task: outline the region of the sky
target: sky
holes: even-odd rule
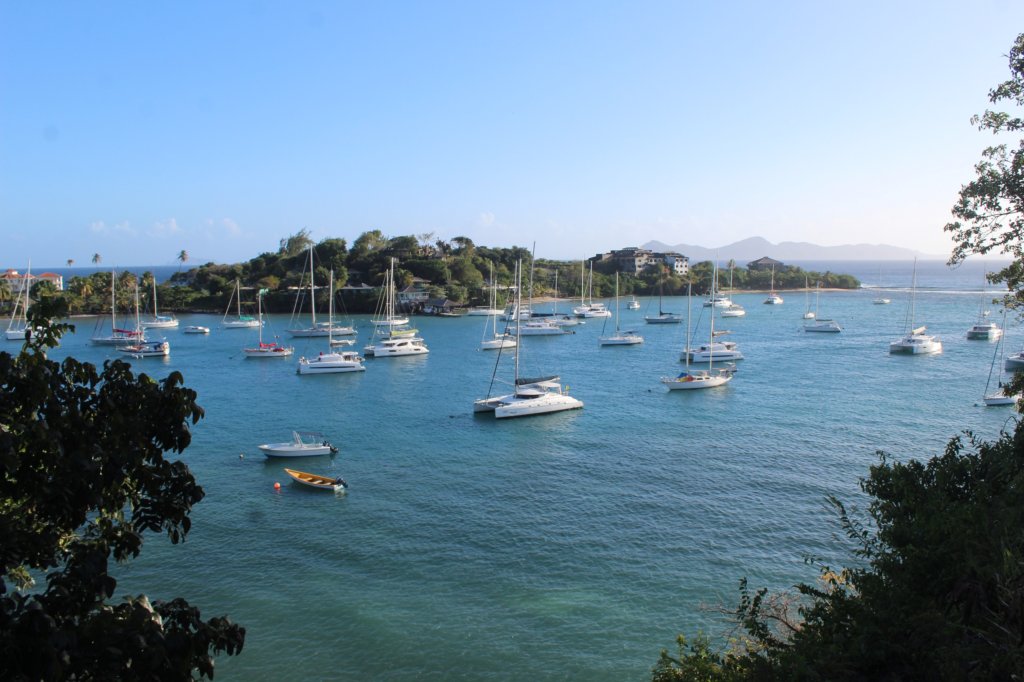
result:
[[[1009,77],[1006,54],[1024,24],[1024,1],[830,2],[547,1],[323,2],[32,2],[0,1],[0,266],[86,264],[98,253],[104,264],[172,264],[183,249],[194,262],[238,262],[278,248],[280,240],[305,228],[316,241],[379,229],[387,236],[468,237],[481,246],[536,246],[538,257],[572,259],[653,240],[716,247],[750,237],[821,244],[882,243],[947,256],[952,244],[942,229],[983,148],[1000,140],[971,126],[970,118],[988,107],[987,91]]]

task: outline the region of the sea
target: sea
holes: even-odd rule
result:
[[[292,338],[297,353],[290,359],[246,359],[240,349],[255,342],[255,330],[223,330],[219,315],[181,315],[181,323],[210,326],[208,337],[167,330],[170,358],[130,360],[135,370],[157,378],[179,370],[207,413],[181,456],[208,494],[192,513],[193,527],[184,545],[150,535],[139,558],[116,568],[119,595],[147,594],[154,599],[187,598],[206,618],[226,614],[248,630],[242,654],[217,658],[217,680],[461,679],[470,680],[644,680],[664,647],[674,651],[676,634],[705,633],[718,642],[730,632],[719,611],[737,605],[739,580],[778,591],[818,579],[814,559],[836,567],[857,561],[826,499],[836,495],[862,520],[867,501],[858,484],[883,450],[898,460],[931,458],[966,429],[990,440],[1015,424],[1013,408],[984,407],[981,400],[993,369],[996,382],[1003,353],[1022,348],[1024,328],[1011,316],[1004,344],[966,340],[965,331],[983,314],[1003,325],[998,288],[985,283],[981,262],[953,269],[919,262],[913,320],[943,340],[942,355],[907,357],[887,353],[909,324],[912,262],[804,264],[809,269],[855,274],[865,286],[855,291],[783,292],[783,306],[762,305],[764,294],[737,294],[745,318],[715,319],[745,355],[731,384],[713,390],[668,392],[659,379],[678,374],[688,326],[696,341],[707,340],[709,310],[693,299],[690,325],[644,325],[643,315],[657,311],[658,299],[641,298],[641,310],[620,309],[619,327],[639,330],[646,343],[628,347],[598,346],[616,321],[589,320],[567,336],[523,338],[520,358],[523,374],[558,373],[584,409],[511,421],[473,413],[472,404],[495,381],[511,381],[511,354],[477,350],[488,318],[413,318],[431,352],[420,357],[367,359],[365,373],[297,376],[297,357],[325,350],[326,340]],[[293,430],[320,431],[340,449],[336,455],[282,461],[263,458],[258,444],[289,440]],[[89,344],[95,320],[85,318],[52,354],[101,364],[120,355],[113,349]],[[347,479],[347,493],[326,493],[290,484],[283,466]],[[843,324],[840,335],[804,333],[802,315],[809,307]],[[353,316],[360,349],[372,334],[368,316]],[[284,317],[272,317],[264,333],[287,339]],[[686,314],[686,297],[665,298],[663,309]],[[566,313],[572,302],[539,305]],[[880,294],[892,299],[889,305],[872,304]]]

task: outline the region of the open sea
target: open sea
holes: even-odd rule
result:
[[[140,559],[118,568],[118,593],[189,599],[207,618],[225,613],[248,629],[243,654],[218,659],[217,680],[524,679],[643,680],[676,633],[722,635],[724,624],[701,605],[735,607],[738,579],[777,590],[817,578],[806,554],[839,566],[853,559],[824,498],[834,494],[852,506],[865,502],[858,485],[881,448],[899,459],[932,457],[965,428],[991,439],[1013,424],[1013,410],[980,406],[996,344],[964,339],[983,306],[1002,320],[980,262],[955,270],[919,265],[915,320],[943,339],[944,353],[936,356],[891,356],[887,345],[905,332],[911,267],[909,263],[800,265],[858,275],[865,290],[820,293],[819,316],[836,318],[845,328],[840,335],[802,333],[805,293],[783,292],[784,306],[762,305],[764,294],[737,294],[748,316],[718,321],[745,354],[734,381],[720,389],[669,393],[658,378],[678,374],[686,325],[644,325],[642,317],[658,304],[644,297],[638,311],[621,310],[621,327],[638,329],[647,341],[639,347],[598,347],[603,321],[589,320],[572,335],[523,339],[522,374],[557,373],[586,407],[578,411],[507,421],[472,414],[472,401],[486,394],[497,351],[477,351],[486,317],[413,319],[432,352],[424,357],[368,359],[365,373],[297,376],[297,356],[323,350],[327,340],[294,340],[296,355],[289,359],[245,359],[239,349],[255,341],[255,330],[224,330],[215,315],[182,315],[182,326],[201,323],[213,329],[208,337],[168,330],[171,358],[132,360],[135,369],[157,377],[179,369],[207,412],[183,457],[208,494],[192,513],[193,529],[183,546],[150,535]],[[341,453],[299,460],[266,460],[256,445],[290,439],[291,430],[322,430]],[[94,321],[77,318],[78,331],[53,352],[100,364],[117,351],[89,343]],[[284,466],[348,479],[348,494],[327,494],[290,484]],[[1016,352],[1024,341],[1024,329],[1010,320],[1005,349]],[[706,339],[708,310],[693,301],[697,340]],[[356,315],[359,349],[370,337],[369,318]],[[665,299],[665,310],[686,313],[686,298]],[[268,328],[284,336],[287,319],[274,317]],[[893,302],[874,306],[878,286]]]

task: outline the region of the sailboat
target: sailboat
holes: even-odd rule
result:
[[[522,336],[542,336],[565,335],[573,332],[556,323],[552,316],[538,316],[532,312],[526,319],[520,317],[516,324],[517,343]],[[533,256],[531,253],[531,263],[529,289],[529,300],[525,310],[533,311],[533,281],[534,275]],[[522,308],[518,304],[516,308]]]
[[[222,321],[222,327],[226,329],[241,329],[259,327],[262,323],[262,316],[258,319],[250,315],[242,315],[240,305],[240,279],[236,279],[236,284],[235,291],[230,299]],[[229,319],[229,314],[232,301],[235,301],[236,311],[236,315]]]
[[[969,340],[999,340],[1003,334],[1003,328],[988,319],[989,312],[985,308],[986,300],[986,296],[983,290],[981,303],[977,320],[967,332],[965,337]]]
[[[879,296],[873,299],[872,303],[876,305],[887,305],[891,303],[891,299],[881,296]],[[881,286],[881,266],[879,269],[879,282],[877,286],[880,288]]]
[[[695,348],[690,347],[689,330],[687,333],[686,346],[681,353],[680,359],[689,362],[735,361],[745,359],[736,342],[722,340],[718,338],[732,333],[728,330],[714,331],[714,313],[709,314],[710,338],[707,343],[703,343]],[[688,302],[687,325],[688,331],[690,324],[690,288],[688,284]],[[712,278],[712,287],[717,280],[717,266]]]
[[[771,305],[780,305],[784,302],[782,297],[775,293],[774,286],[774,275],[775,269],[772,265],[770,291],[769,295],[763,303]]]
[[[116,322],[116,278],[115,273],[112,269],[111,276],[111,333],[107,335],[101,333],[102,318],[98,320],[90,343],[98,345],[123,345],[135,343],[145,339],[142,329],[138,327],[132,329],[118,328]]]
[[[832,319],[817,317],[820,291],[820,281],[816,285],[815,308],[811,315],[810,321],[805,323],[803,328],[805,332],[828,333],[840,333],[842,329],[838,322]]]
[[[29,303],[29,299],[31,276],[31,264],[30,262],[25,276],[22,280],[22,287],[15,299],[15,304],[5,334],[6,340],[25,340],[27,328],[27,310]]]
[[[659,308],[658,316],[653,316],[645,315],[644,319],[647,324],[679,324],[682,320],[681,316],[675,313],[669,312],[663,310],[663,280],[659,277],[659,294],[658,298]]]
[[[489,278],[491,285],[491,290],[489,293],[489,302],[487,306],[475,306],[470,308],[466,314],[469,316],[502,316],[503,310],[496,307],[496,296],[497,287],[493,273],[493,260],[489,264]]]
[[[287,330],[291,336],[300,338],[354,335],[357,331],[351,326],[334,325],[333,316],[328,322],[317,322],[316,316],[314,270],[313,251],[314,247],[310,243],[309,250],[310,291],[311,318],[309,327],[294,327]],[[332,289],[332,302],[333,306],[333,287]]]
[[[417,336],[418,330],[406,327],[409,318],[395,315],[395,288],[394,269],[395,259],[391,257],[389,271],[385,273],[385,279],[381,303],[384,317],[373,320],[375,327],[374,334],[370,344],[364,347],[364,354],[368,357],[395,357],[427,354],[429,350],[423,339]]]
[[[118,346],[117,350],[134,358],[157,357],[167,357],[170,353],[170,344],[166,339],[154,340],[147,340],[143,335],[135,341],[126,345]],[[136,329],[142,329],[140,320],[139,305],[139,290],[138,283],[136,280],[135,285],[135,321]]]
[[[139,325],[143,328],[176,328],[180,325],[178,319],[172,315],[161,315],[158,313],[156,277],[152,278],[152,290],[153,312],[152,319],[141,321]]]
[[[942,343],[933,336],[925,334],[926,326],[914,327],[915,319],[916,279],[916,260],[915,258],[912,279],[911,295],[906,327],[910,331],[899,340],[890,343],[889,350],[890,354],[936,354],[942,352]]]
[[[581,305],[577,307],[573,308],[573,312],[577,317],[584,318],[590,318],[611,317],[612,313],[606,307],[603,303],[594,303],[592,299],[593,279],[593,263],[591,262],[590,267],[589,284],[586,288],[587,293],[586,300],[584,297],[584,290],[583,281],[584,271],[581,261]]]
[[[983,401],[986,406],[992,406],[1015,405],[1022,397],[1020,393],[1012,395],[1006,395],[1004,391],[1004,376],[1001,371],[997,378],[997,385],[995,390],[990,391],[992,380],[996,370],[997,362],[1001,361],[1001,356],[1000,352],[1003,346],[1003,340],[1001,337],[995,347],[988,377],[983,397]],[[1006,310],[1004,307],[1003,316],[1003,326],[1005,326],[1006,316]]]
[[[803,315],[803,319],[814,319],[816,316],[816,310],[812,311],[810,306],[809,287],[807,276],[805,278],[805,298],[806,310]],[[817,290],[816,292],[816,306],[817,304]],[[818,287],[820,287],[820,283],[818,283]]]
[[[735,373],[735,366],[713,368],[713,355],[708,358],[709,365],[707,370],[690,370],[690,353],[684,353],[685,363],[685,370],[676,377],[662,377],[661,382],[670,390],[692,390],[720,386],[730,382]],[[688,283],[687,308],[687,322],[686,345],[690,346],[691,289],[692,285]],[[710,317],[710,333],[709,346],[714,344],[715,335],[713,322],[714,318],[713,313]]]
[[[615,316],[615,331],[613,335],[599,337],[599,344],[603,346],[606,345],[634,345],[643,343],[643,337],[633,331],[620,331],[619,320],[619,279],[618,272],[616,272]]]
[[[244,355],[248,358],[280,358],[287,357],[293,354],[295,348],[288,346],[283,346],[275,341],[266,343],[263,340],[262,296],[268,291],[265,289],[260,289],[257,293],[257,305],[258,317],[256,326],[258,329],[258,345],[254,347],[247,347],[243,348]]]
[[[489,315],[490,320],[485,320],[483,335],[480,347],[481,350],[487,350],[507,348],[513,348],[516,344],[516,339],[508,332],[506,324],[506,330],[500,334],[497,331],[497,316],[501,311],[496,309],[496,295],[497,287],[493,277],[493,262],[490,267],[490,278],[492,283],[489,301],[489,310],[493,311],[498,314]],[[487,333],[490,327],[490,334]]]
[[[582,408],[583,402],[569,395],[567,387],[563,387],[558,376],[551,376],[532,378],[519,377],[521,345],[519,343],[520,326],[517,326],[517,344],[514,349],[514,391],[506,395],[491,397],[489,388],[487,397],[474,401],[474,413],[492,412],[497,419],[536,415]],[[521,261],[517,263],[516,274],[517,310],[521,301]],[[501,356],[499,352],[491,382],[493,388],[497,365]]]
[[[331,269],[329,283],[330,291],[328,321],[326,327],[328,331],[328,352],[320,352],[318,356],[312,358],[300,357],[297,369],[297,373],[301,375],[339,373],[365,371],[363,359],[356,351],[338,351],[332,350],[333,342],[332,338],[334,289],[333,281],[334,271]]]
[[[739,304],[730,299],[729,305],[722,310],[720,314],[723,318],[731,318],[744,317],[746,313],[745,309]],[[733,293],[733,272],[732,261],[730,261],[730,268],[729,291]]]

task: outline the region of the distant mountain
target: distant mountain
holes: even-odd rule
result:
[[[733,259],[740,264],[766,256],[785,262],[790,261],[899,260],[910,260],[916,257],[924,259],[944,259],[941,255],[927,254],[910,249],[882,244],[863,244],[832,246],[822,246],[804,242],[784,242],[774,244],[760,237],[752,237],[725,246],[710,248],[686,244],[669,245],[659,241],[649,241],[642,247],[655,251],[674,251],[686,256],[693,262],[717,259],[721,261]]]

